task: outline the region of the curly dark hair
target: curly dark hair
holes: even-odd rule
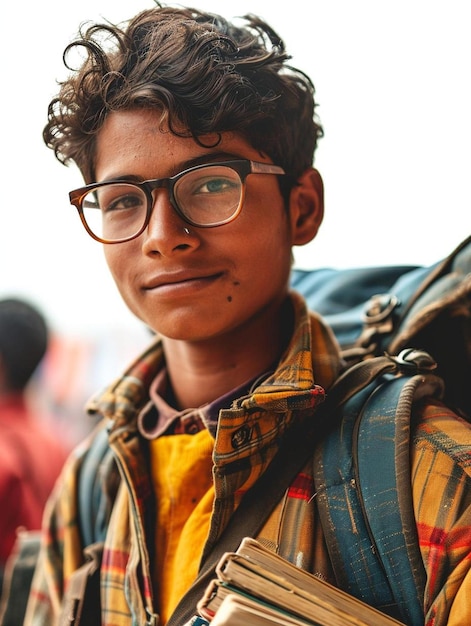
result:
[[[78,38],[67,46],[64,52],[64,64],[71,73],[60,85],[59,94],[48,105],[48,122],[43,131],[44,140],[61,163],[75,162],[87,183],[95,180],[95,138],[110,111],[142,107],[161,111],[161,123],[166,124],[175,135],[192,137],[201,145],[203,135],[237,131],[256,149],[263,152],[295,179],[312,165],[318,140],[324,134],[315,114],[314,85],[305,73],[286,64],[291,57],[286,53],[284,42],[270,26],[257,16],[249,15],[239,18],[240,26],[218,15],[191,8],[170,8],[157,3],[156,7],[142,12],[121,26],[106,23],[82,25]],[[71,52],[86,53],[75,70],[71,64]]]

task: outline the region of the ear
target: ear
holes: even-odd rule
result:
[[[308,243],[314,239],[322,222],[324,213],[324,190],[322,178],[317,170],[313,168],[310,168],[303,173],[290,193],[289,209],[291,226],[292,240],[292,245],[303,245]]]

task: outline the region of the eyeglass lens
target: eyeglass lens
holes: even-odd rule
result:
[[[238,173],[232,168],[222,165],[213,165],[189,171],[171,181],[170,188],[171,199],[183,217],[188,219],[193,225],[208,226],[229,220],[239,209],[242,196],[242,182]],[[141,231],[146,221],[151,197],[143,188],[131,183],[107,183],[91,189],[82,199],[83,215],[90,230],[100,238],[112,241],[131,237]]]

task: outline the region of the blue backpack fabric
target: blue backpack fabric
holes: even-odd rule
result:
[[[471,394],[468,386],[471,375],[471,237],[467,237],[447,258],[428,267],[411,266],[369,267],[350,269],[337,269],[327,268],[311,270],[293,269],[290,285],[304,295],[310,308],[322,315],[334,331],[348,365],[386,353],[398,356],[400,351],[410,347],[428,352],[437,362],[437,372],[445,381],[445,402],[469,420],[471,413]]]

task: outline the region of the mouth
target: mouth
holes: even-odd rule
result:
[[[218,272],[211,274],[196,275],[184,272],[172,274],[164,276],[160,276],[155,279],[150,281],[144,286],[143,290],[158,292],[162,294],[167,293],[184,292],[196,289],[198,290],[212,284],[221,278],[224,273]]]

